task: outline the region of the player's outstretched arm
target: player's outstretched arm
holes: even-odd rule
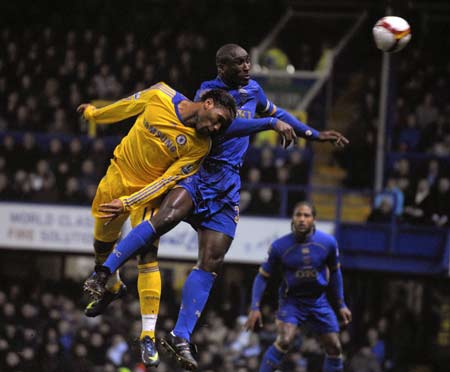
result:
[[[266,118],[250,119],[236,118],[225,132],[224,136],[228,138],[248,136],[263,131],[270,130],[274,130],[282,136],[284,143],[288,144],[296,140],[297,136],[292,126],[278,119],[271,117]]]
[[[78,113],[82,114],[85,120],[93,120],[98,124],[108,124],[120,121],[139,114],[143,112],[150,99],[153,94],[151,90],[139,92],[127,98],[122,99],[109,105],[105,106],[101,108],[97,108],[93,105],[86,103],[79,105],[77,109]]]
[[[255,277],[253,284],[252,291],[252,298],[251,309],[247,320],[243,327],[247,330],[253,330],[257,323],[261,328],[262,324],[262,318],[260,310],[260,305],[262,297],[267,285],[267,278],[259,273]]]
[[[273,116],[291,125],[294,129],[297,135],[302,137],[306,139],[315,140],[322,142],[330,142],[339,147],[343,147],[349,144],[349,140],[345,137],[339,132],[334,130],[322,131],[318,131],[304,123],[303,123],[285,110],[277,108]]]

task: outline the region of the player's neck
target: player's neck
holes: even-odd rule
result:
[[[220,74],[219,77],[226,86],[232,89],[238,89],[242,87],[244,85],[240,85],[229,81],[222,76]]]
[[[182,122],[185,126],[194,127],[196,123],[197,119],[198,110],[201,104],[201,102],[193,102],[185,100],[182,101],[178,103],[178,111]]]
[[[296,233],[295,235],[296,241],[301,242],[299,243],[305,242],[313,235],[314,231],[315,230],[310,230],[309,232],[303,233]]]

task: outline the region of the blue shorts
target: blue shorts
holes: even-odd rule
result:
[[[339,324],[335,313],[327,300],[325,294],[317,299],[313,300],[309,299],[304,300],[302,299],[289,297],[279,299],[279,309],[277,313],[277,319],[283,322],[294,324],[298,326],[308,325],[315,334],[335,333],[339,333]]]
[[[196,174],[181,181],[178,185],[188,191],[192,199],[194,206],[194,210],[191,216],[185,220],[195,228],[201,227],[224,233],[234,239],[239,215],[240,187],[240,176],[238,171],[234,168],[224,163],[219,163],[205,160],[200,169]]]

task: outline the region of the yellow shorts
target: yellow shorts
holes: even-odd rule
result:
[[[103,215],[98,210],[100,204],[109,202],[122,196],[129,195],[139,190],[141,188],[132,187],[125,185],[121,173],[113,160],[107,170],[106,174],[99,183],[95,197],[92,203],[91,211],[95,221],[94,226],[94,239],[104,242],[112,242],[119,239],[123,225],[129,216],[132,228],[144,220],[148,220],[157,212],[161,199],[159,198],[148,205],[134,210],[129,213],[125,213],[112,220],[98,218]]]

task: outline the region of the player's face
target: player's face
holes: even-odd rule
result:
[[[230,124],[231,120],[231,116],[229,111],[223,107],[217,106],[219,107],[214,106],[214,102],[210,100],[206,100],[204,104],[203,109],[199,112],[197,120],[196,127],[197,132],[203,135],[212,135],[216,133],[226,126]]]
[[[314,224],[314,217],[311,208],[307,205],[299,205],[294,211],[292,220],[293,230],[296,235],[304,235],[308,234],[312,231]]]
[[[247,85],[250,79],[250,71],[251,65],[250,58],[246,50],[242,48],[237,48],[233,50],[230,56],[230,60],[226,63],[221,66],[219,70],[220,75],[227,85],[234,87],[238,87]]]

